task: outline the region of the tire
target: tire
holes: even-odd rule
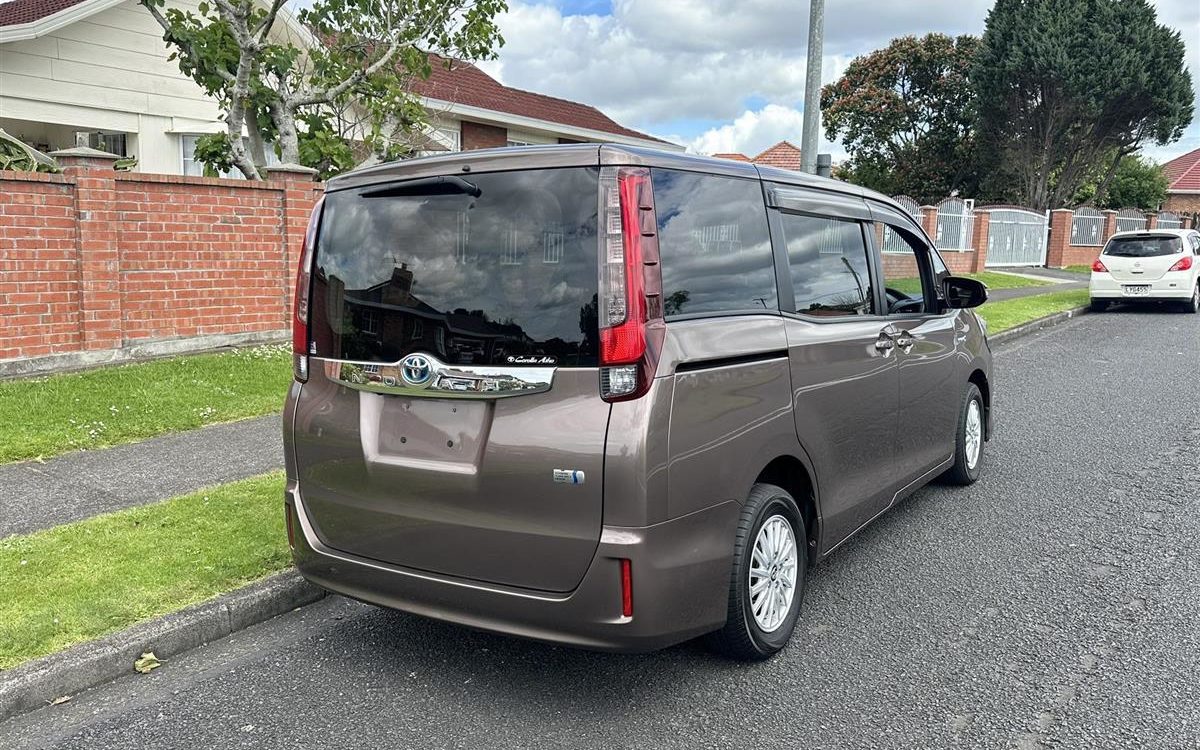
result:
[[[986,411],[980,391],[974,383],[968,383],[960,409],[956,432],[954,465],[943,475],[948,483],[964,486],[972,484],[980,478],[984,455],[986,423]],[[975,426],[972,431],[977,448],[971,449],[968,425],[973,407],[976,418]]]
[[[1200,313],[1200,281],[1198,281],[1197,285],[1193,292],[1192,298],[1183,304],[1183,311],[1195,314]]]
[[[807,540],[802,516],[795,501],[788,492],[778,486],[760,483],[754,485],[743,507],[737,528],[729,593],[727,622],[723,628],[707,636],[707,644],[712,650],[731,658],[744,661],[762,661],[774,655],[788,643],[796,624],[804,591],[807,565]],[[755,579],[767,586],[759,600],[751,597],[751,570],[763,570],[764,566],[754,564],[756,546],[769,552],[773,548],[769,532],[760,538],[760,532],[769,525],[779,535],[781,521],[791,531],[794,556],[782,554],[783,565],[770,565],[771,577],[762,576]],[[786,596],[787,568],[793,565],[791,597],[783,610],[772,613],[764,607],[760,615],[755,615],[754,604],[766,604],[772,595]],[[785,541],[780,548],[787,550]]]
[[[1091,312],[1097,313],[1106,311],[1109,305],[1109,301],[1102,299],[1096,299],[1092,298],[1089,306]]]

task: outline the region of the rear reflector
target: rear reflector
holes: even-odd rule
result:
[[[291,506],[285,502],[284,506],[286,522],[287,537],[289,548],[294,549],[295,547],[293,517]]]
[[[1186,255],[1172,266],[1168,271],[1182,271],[1191,270],[1193,263],[1193,259],[1190,255]]]
[[[1102,273],[1109,271],[1100,259],[1096,259],[1093,263],[1091,268],[1093,272]]]
[[[620,559],[620,566],[621,587],[622,605],[622,615],[625,617],[632,617],[633,613],[632,588],[631,563],[629,559]]]

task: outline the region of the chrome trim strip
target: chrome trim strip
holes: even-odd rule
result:
[[[322,364],[326,378],[348,388],[372,393],[440,398],[494,399],[545,392],[551,389],[556,366],[521,367],[448,365],[425,353],[413,353],[394,363],[368,362],[311,357]]]

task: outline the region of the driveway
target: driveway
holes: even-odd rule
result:
[[[1200,401],[1200,316],[1136,311],[1089,316],[997,351],[998,425],[983,480],[971,489],[931,487],[914,495],[814,570],[795,639],[779,658],[759,665],[729,664],[690,643],[649,657],[593,654],[473,632],[332,597],[179,657],[149,676],[131,676],[0,726],[0,746],[82,748],[264,747],[665,748],[731,747],[886,748],[1195,748],[1200,745]]]

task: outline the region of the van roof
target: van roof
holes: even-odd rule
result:
[[[449,171],[462,173],[579,166],[624,165],[631,164],[768,180],[793,185],[833,191],[875,200],[900,208],[890,197],[846,182],[778,168],[719,158],[641,147],[612,144],[583,143],[506,147],[442,153],[354,170],[330,179],[326,187],[329,192],[400,180],[445,175]]]

